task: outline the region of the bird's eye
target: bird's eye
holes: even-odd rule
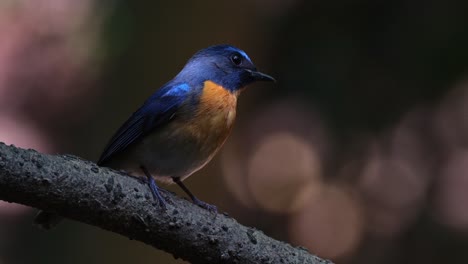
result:
[[[239,55],[237,54],[235,54],[231,56],[231,61],[236,65],[240,65],[242,62],[242,57]]]

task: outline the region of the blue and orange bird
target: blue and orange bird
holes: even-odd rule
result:
[[[212,211],[216,211],[216,207],[197,199],[182,182],[209,162],[225,142],[232,128],[236,115],[237,98],[243,89],[248,85],[257,81],[275,81],[272,77],[258,71],[251,60],[245,52],[235,47],[228,45],[216,45],[198,51],[186,64],[176,77],[163,86],[147,99],[144,103],[117,131],[105,148],[99,160],[98,165],[124,170],[133,175],[144,176],[148,179],[149,186],[154,197],[162,208],[166,208],[166,202],[158,190],[155,180],[167,183],[176,183],[185,191],[196,205]],[[43,226],[39,213],[35,221]],[[50,221],[43,215],[43,220]]]
[[[155,180],[167,183],[176,183],[184,190],[194,203],[206,209],[216,211],[216,207],[208,204],[196,198],[181,181],[185,179],[200,169],[210,161],[226,140],[232,128],[236,114],[237,99],[242,90],[249,84],[258,81],[275,81],[272,77],[258,71],[246,53],[238,48],[228,45],[215,45],[199,51],[189,60],[179,74],[152,95],[120,128],[111,139],[99,159],[98,164],[117,169],[122,169],[133,175],[139,175],[146,176],[152,193],[161,206],[165,208],[165,201],[159,192]]]

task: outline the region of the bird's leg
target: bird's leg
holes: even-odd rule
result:
[[[164,199],[161,195],[158,190],[159,188],[154,180],[154,179],[146,168],[147,167],[141,166],[140,167],[146,176],[148,181],[148,184],[155,200],[157,200],[160,206],[165,210],[166,210],[166,203]]]
[[[195,204],[209,211],[213,212],[217,212],[217,207],[200,200],[192,194],[188,188],[183,184],[179,177],[174,177],[172,178],[175,183],[180,186],[181,189],[190,197],[194,204]]]

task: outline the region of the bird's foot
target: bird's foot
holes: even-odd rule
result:
[[[217,213],[217,207],[213,205],[207,203],[200,200],[192,194],[188,188],[184,185],[179,177],[172,177],[173,181],[180,186],[183,191],[187,193],[193,202],[195,204],[202,208],[203,208],[211,212]]]
[[[212,205],[203,201],[202,201],[195,197],[192,198],[193,203],[197,205],[202,208],[214,213],[217,213],[217,207],[214,205]]]
[[[156,184],[153,178],[149,178],[149,182],[148,183],[152,194],[154,199],[157,201],[161,209],[166,210],[167,208],[165,199],[162,196],[159,191],[159,187]]]
[[[143,166],[139,166],[147,177],[147,181],[151,191],[154,199],[157,200],[160,207],[162,209],[165,211],[167,208],[165,199],[162,197],[159,191],[160,188],[157,185],[154,179],[151,175],[149,171],[142,165]]]

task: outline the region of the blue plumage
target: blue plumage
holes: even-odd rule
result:
[[[215,45],[199,51],[190,59],[180,73],[176,76],[174,80],[184,81],[191,84],[195,87],[201,86],[205,80],[210,80],[220,85],[230,91],[235,91],[243,88],[250,83],[257,81],[262,81],[274,80],[269,76],[258,72],[255,66],[247,54],[243,51],[235,47],[228,45]]]
[[[203,87],[205,81],[210,80],[228,90],[233,92],[244,87],[251,82],[259,80],[268,80],[272,78],[264,74],[259,73],[249,57],[244,51],[229,45],[215,45],[199,51],[190,59],[180,73],[172,80],[166,84],[152,95],[121,127],[112,138],[104,150],[98,162],[99,165],[103,165],[116,154],[124,150],[131,144],[149,133],[153,130],[163,126],[170,121],[176,112],[185,101],[190,104],[195,105],[199,102],[197,97],[201,94]],[[236,56],[239,61],[237,65],[233,60]]]
[[[190,90],[190,86],[186,83],[182,83],[176,84],[168,83],[149,98],[120,128],[111,139],[106,147],[97,163],[99,165],[105,164],[105,162],[115,154],[118,153],[140,138],[145,136],[146,134],[170,121],[176,111],[187,98],[186,96]]]

